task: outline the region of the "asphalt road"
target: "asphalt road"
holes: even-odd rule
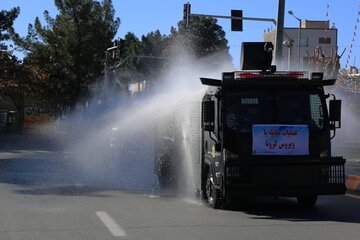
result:
[[[356,196],[332,196],[320,197],[316,209],[308,210],[299,208],[294,199],[261,199],[241,207],[222,210],[212,210],[196,200],[159,192],[154,184],[130,186],[125,182],[117,184],[113,175],[106,176],[90,175],[79,170],[70,153],[59,150],[29,148],[20,150],[11,147],[0,151],[0,240],[15,239],[39,240],[58,239],[66,240],[89,239],[137,239],[141,240],[154,239],[158,240],[167,239],[271,239],[275,240],[284,239],[337,239],[358,240],[360,235],[360,198]]]

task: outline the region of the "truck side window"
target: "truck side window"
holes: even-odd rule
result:
[[[324,125],[324,122],[323,117],[324,117],[321,99],[319,95],[317,94],[312,94],[311,96],[310,94],[310,99],[311,117],[312,119],[314,124],[316,124],[312,127],[316,128],[315,127],[319,129],[323,129]]]

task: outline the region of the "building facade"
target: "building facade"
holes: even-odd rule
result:
[[[310,62],[312,58],[323,58],[324,62],[328,59],[333,59],[336,57],[338,49],[337,44],[337,30],[335,26],[329,27],[329,21],[312,21],[306,20],[301,23],[301,28],[284,28],[282,60],[282,65],[277,67],[282,70],[295,69],[300,69],[309,70],[308,68],[314,63]],[[264,32],[264,41],[269,41],[275,43],[276,30]]]

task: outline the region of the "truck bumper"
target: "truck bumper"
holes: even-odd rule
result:
[[[344,168],[345,160],[341,157],[332,158],[317,160],[287,161],[288,160],[268,161],[239,161],[227,162],[225,165],[224,188],[224,195],[228,197],[257,196],[293,196],[318,195],[333,195],[344,194],[346,190],[345,183],[345,173]]]

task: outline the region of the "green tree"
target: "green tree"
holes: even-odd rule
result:
[[[160,30],[156,30],[156,31],[148,33],[147,35],[142,36],[141,44],[142,46],[142,55],[144,56],[141,60],[139,66],[141,72],[146,76],[152,80],[158,78],[162,71],[164,67],[164,63],[168,60],[169,55],[167,53],[167,49],[169,46],[169,37],[165,35],[161,34]]]
[[[143,53],[140,40],[138,39],[134,33],[130,32],[129,32],[125,35],[124,40],[123,44],[125,45],[122,47],[123,51],[121,54],[122,57],[121,60],[124,61],[124,66],[132,69],[137,68],[138,64],[139,64],[139,60],[138,56]]]
[[[29,89],[32,86],[31,81],[31,74],[28,69],[23,66],[21,61],[14,55],[9,50],[0,54],[0,97],[2,96],[10,99],[12,103],[15,107],[17,111],[19,119],[18,124],[18,130],[22,131],[23,127],[24,113],[24,107],[25,101],[24,101],[26,94],[30,92]]]
[[[46,84],[48,88],[46,92],[50,93],[47,97],[52,99],[57,108],[62,109],[68,106],[73,108],[79,100],[84,100],[88,97],[89,91],[89,85],[100,75],[103,70],[105,57],[105,50],[110,46],[120,24],[120,19],[115,17],[115,12],[113,8],[111,0],[105,0],[101,2],[90,0],[55,0],[55,4],[59,12],[55,18],[52,18],[47,11],[43,12],[47,23],[44,27],[37,17],[34,25],[29,25],[28,35],[24,38],[18,38],[16,42],[22,47],[26,54],[25,62],[30,65],[37,65],[36,69],[43,69],[49,78]]]
[[[146,79],[149,83],[159,76],[162,69],[168,36],[161,34],[159,30],[148,33],[147,35],[143,35],[140,40],[134,35],[136,34],[130,32],[125,35],[121,53],[119,58],[114,65],[118,67],[117,77],[124,84],[141,82]]]
[[[197,58],[202,58],[212,56],[210,64],[215,66],[223,63],[224,61],[231,62],[232,59],[229,53],[228,41],[227,41],[225,33],[221,26],[217,24],[217,20],[215,18],[203,17],[192,17],[188,29],[184,26],[184,22],[180,21],[178,24],[178,29],[172,28],[171,31],[171,35],[172,41],[179,43],[182,47],[190,53]]]
[[[138,70],[139,60],[138,56],[142,53],[140,40],[136,37],[134,33],[129,32],[125,35],[124,39],[118,40],[114,43],[118,46],[118,50],[112,50],[107,53],[106,67],[107,71],[105,74],[107,82],[116,86],[116,92],[112,92],[112,94],[118,94],[120,91],[128,93],[128,84],[132,82],[136,82],[143,77]],[[107,90],[107,97],[112,97]]]
[[[22,129],[24,104],[24,99],[25,91],[28,86],[25,69],[22,65],[22,62],[14,55],[12,51],[8,51],[0,51],[0,98],[4,97],[11,100],[12,103],[16,108],[18,112],[20,121],[18,121],[20,130]],[[16,35],[13,27],[13,23],[20,13],[19,7],[11,9],[9,12],[4,10],[0,11],[0,41],[9,40],[12,36]]]
[[[159,57],[157,56],[163,56],[165,50],[167,46],[167,44],[168,36],[164,35],[162,35],[160,31],[156,29],[156,31],[148,33],[147,35],[142,36],[143,55]]]
[[[117,80],[124,84],[146,80],[149,85],[154,85],[159,83],[157,81],[165,69],[167,69],[174,59],[180,57],[184,53],[193,55],[194,59],[206,64],[211,68],[221,66],[225,63],[231,65],[231,57],[229,53],[228,41],[221,26],[217,24],[217,20],[212,18],[199,17],[191,18],[190,29],[184,28],[182,20],[178,24],[178,29],[172,26],[170,35],[164,35],[158,30],[154,31],[142,36],[140,41],[133,33],[129,33],[125,36],[120,57],[117,61],[111,61],[112,67],[118,68],[116,76]],[[112,78],[113,74],[109,74]]]
[[[1,18],[0,25],[0,41],[7,40],[9,40],[12,34],[14,34],[13,24],[15,19],[17,18],[20,12],[20,8],[18,6],[17,8],[13,8],[9,11],[4,10],[0,11],[0,20]]]

